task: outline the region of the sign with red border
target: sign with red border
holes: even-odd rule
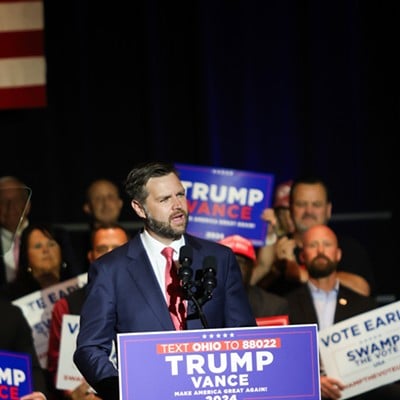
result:
[[[158,400],[189,399],[214,400],[299,399],[320,400],[320,395],[317,329],[316,325],[289,325],[276,327],[229,328],[182,331],[118,334],[118,343],[120,391],[121,400],[135,399]]]

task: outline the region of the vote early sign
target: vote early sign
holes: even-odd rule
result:
[[[400,300],[345,320],[335,324],[319,332],[321,358],[327,374],[342,381],[345,387],[342,393],[342,399],[346,399],[363,393],[384,385],[400,380]]]

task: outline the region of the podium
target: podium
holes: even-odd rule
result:
[[[261,326],[242,328],[207,329],[200,330],[118,334],[120,400],[144,399],[148,400],[199,399],[203,400],[280,399],[297,399],[320,400],[318,343],[317,326],[313,325]]]

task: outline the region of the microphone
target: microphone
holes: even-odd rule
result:
[[[189,246],[185,245],[180,248],[179,261],[181,266],[178,270],[178,277],[182,282],[182,286],[186,291],[191,287],[192,281],[193,271],[191,267],[193,255],[193,249]]]
[[[192,260],[192,249],[184,245],[181,249],[179,260],[182,265],[179,269],[178,275],[182,281],[182,285],[187,288],[186,293],[189,298],[193,303],[195,307],[195,311],[191,314],[187,316],[187,319],[201,318],[200,319],[204,328],[208,328],[206,317],[202,309],[202,305],[212,298],[212,290],[217,286],[216,277],[216,258],[213,256],[208,256],[203,259],[203,265],[202,269],[197,269],[196,272],[195,282],[191,280],[194,271],[190,267]]]
[[[211,298],[213,289],[217,286],[216,273],[217,268],[216,265],[216,258],[213,256],[206,256],[203,261],[203,276],[202,280],[204,292],[204,294],[208,300]]]

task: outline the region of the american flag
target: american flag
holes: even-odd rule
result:
[[[30,108],[43,107],[47,105],[46,92],[46,64],[44,52],[44,19],[43,0],[0,0],[0,109]]]

